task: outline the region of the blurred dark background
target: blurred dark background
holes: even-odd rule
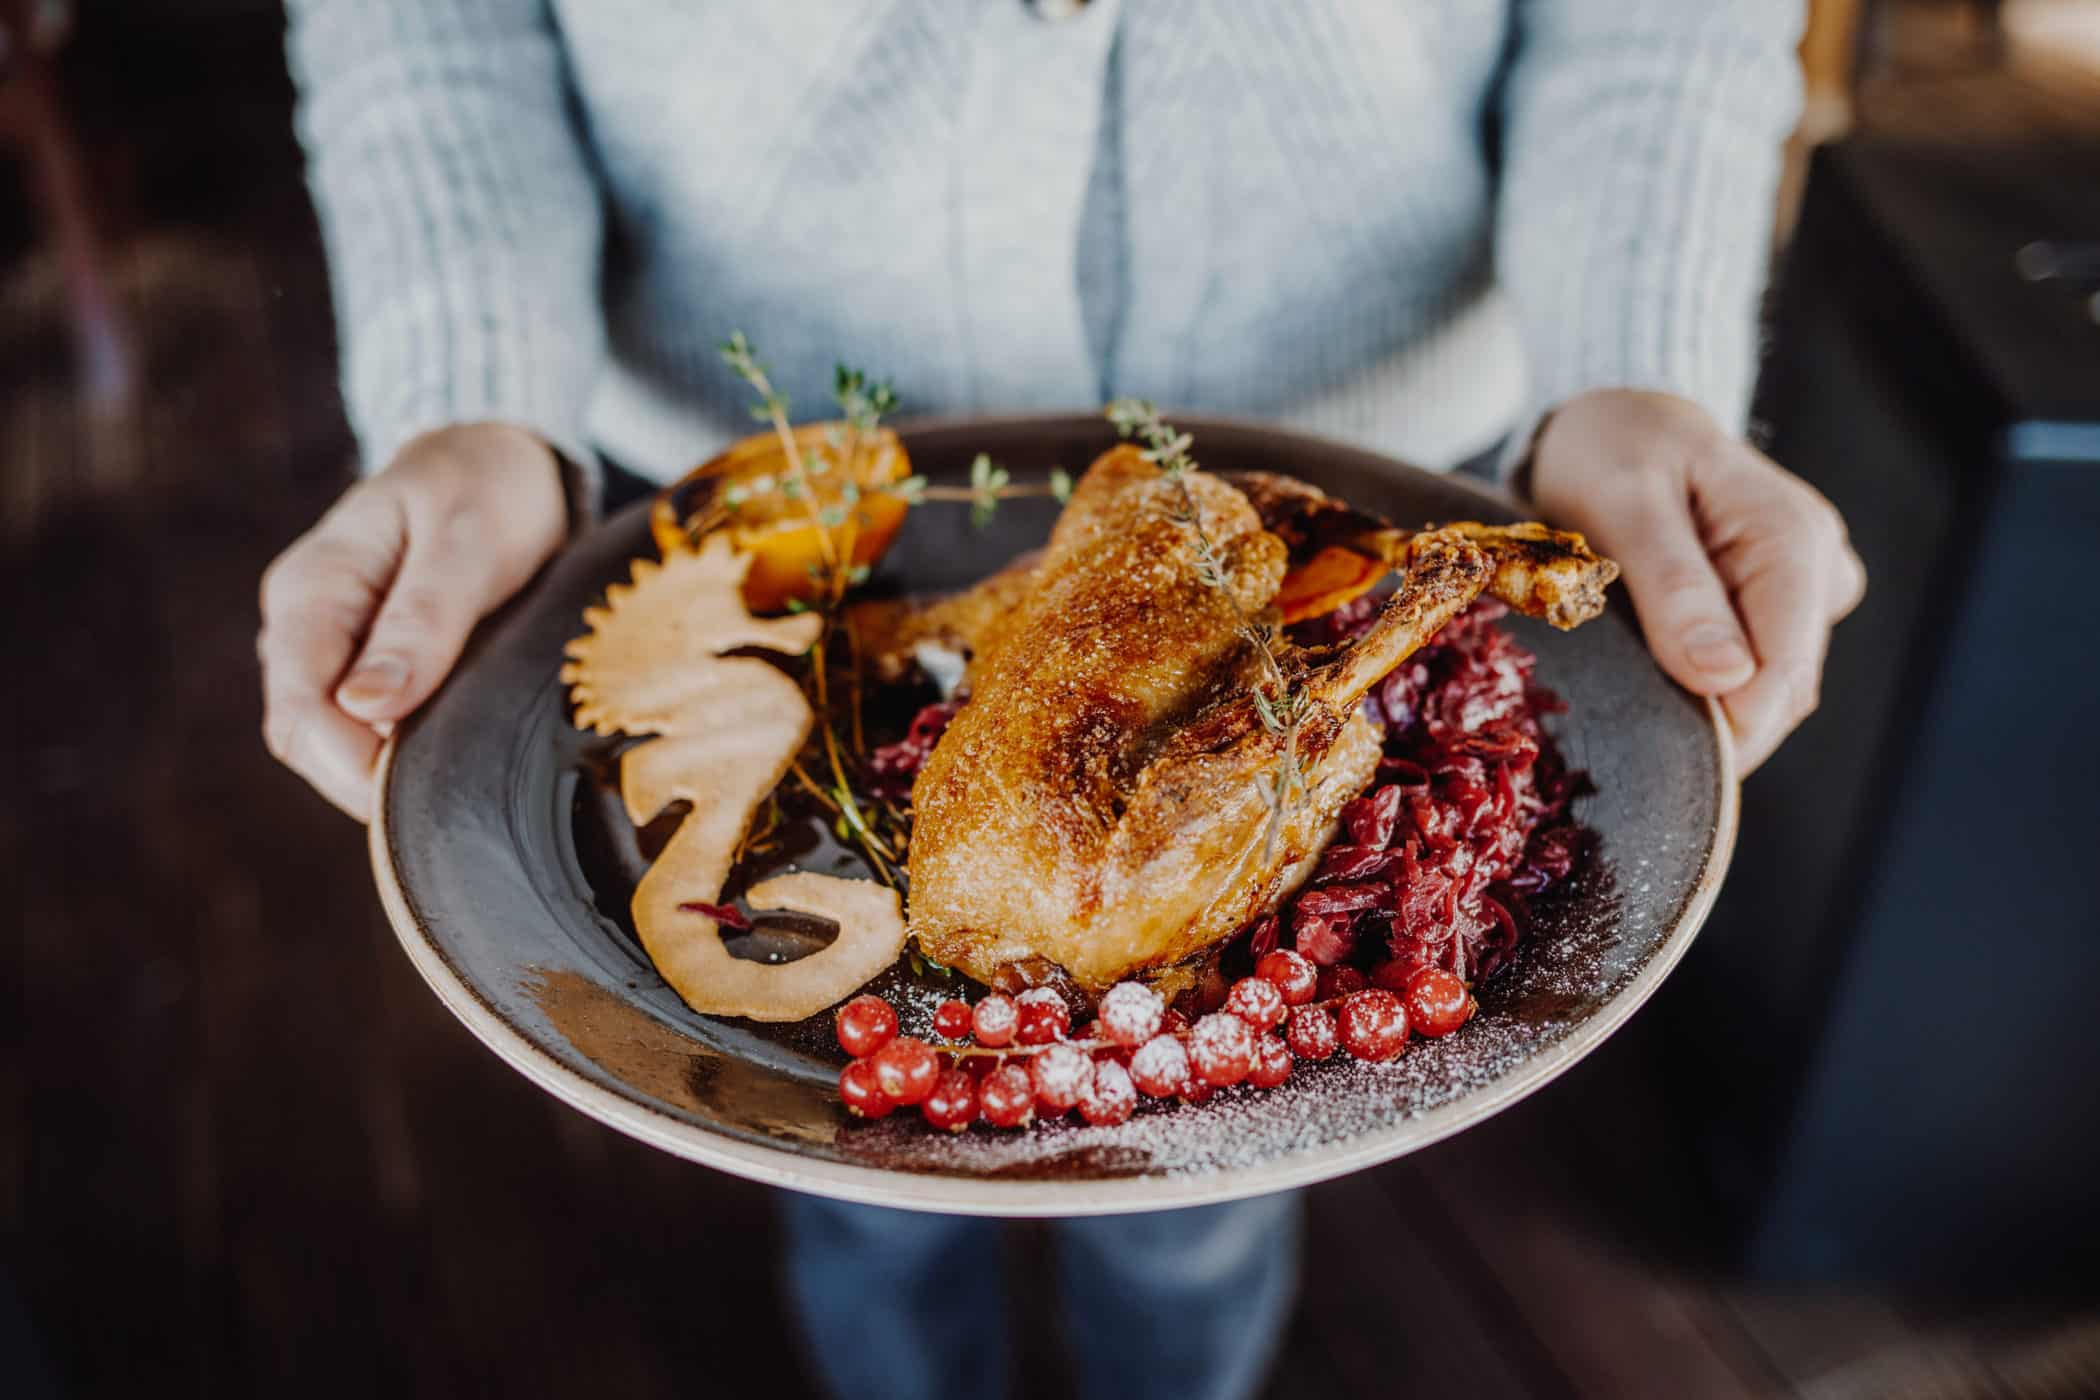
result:
[[[2091,614],[2100,559],[2100,4],[1819,0],[1803,50],[1811,97],[1780,216],[1762,440],[1845,508],[1876,587],[1835,643],[1822,711],[1746,790],[1742,845],[1720,908],[1681,972],[1634,1025],[1555,1087],[1475,1131],[1400,1163],[1315,1190],[1306,1286],[1273,1395],[2100,1396],[2100,919],[2088,894],[2100,855],[2100,631]],[[540,1095],[454,1025],[398,952],[373,897],[360,833],[264,756],[252,642],[259,570],[342,489],[353,453],[337,400],[325,269],[301,181],[275,0],[0,0],[0,541],[8,665],[0,847],[10,919],[0,1015],[0,1394],[346,1394],[807,1392],[774,1292],[767,1193],[636,1145]],[[1061,1393],[1062,1367],[1045,1302],[1025,1347],[1023,1394]],[[1042,1238],[1015,1235],[1015,1285],[1033,1290]]]

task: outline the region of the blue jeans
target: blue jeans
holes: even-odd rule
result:
[[[1260,1388],[1294,1297],[1302,1213],[1296,1193],[1154,1214],[1053,1221],[1066,1329],[1083,1393],[1106,1400],[1240,1400]],[[790,1296],[818,1369],[833,1395],[861,1400],[943,1396],[993,1400],[1007,1391],[1007,1325],[998,1220],[916,1213],[847,1204],[799,1194],[783,1196]]]

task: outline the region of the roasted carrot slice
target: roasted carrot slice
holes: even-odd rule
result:
[[[1324,615],[1372,589],[1390,569],[1385,561],[1367,556],[1342,545],[1329,545],[1286,573],[1275,600],[1286,624]]]

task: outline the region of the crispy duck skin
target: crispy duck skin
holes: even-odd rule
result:
[[[1458,535],[1486,552],[1494,569],[1485,591],[1520,612],[1567,631],[1602,612],[1607,588],[1619,575],[1617,563],[1594,553],[1581,533],[1555,530],[1536,521],[1502,525],[1463,521],[1408,531],[1328,495],[1308,483],[1280,474],[1246,471],[1230,478],[1255,507],[1265,526],[1284,539],[1294,560],[1335,544],[1350,548],[1404,570],[1412,557],[1413,542],[1429,535]]]
[[[1477,546],[1487,556],[1492,572],[1484,590],[1522,614],[1543,620],[1559,630],[1570,630],[1599,615],[1605,607],[1607,588],[1619,575],[1617,562],[1594,553],[1581,533],[1557,531],[1535,521],[1494,526],[1466,520],[1411,533],[1398,530],[1385,558],[1403,568],[1427,540],[1452,536]]]
[[[1497,525],[1468,521],[1416,530],[1399,529],[1289,476],[1248,471],[1227,479],[1247,497],[1265,527],[1284,541],[1290,558],[1304,558],[1331,544],[1352,548],[1404,572],[1414,557],[1415,542],[1429,535],[1456,534],[1483,550],[1493,567],[1485,591],[1520,612],[1566,631],[1602,613],[1608,587],[1620,574],[1617,563],[1594,553],[1580,533],[1555,530],[1537,522]],[[848,615],[862,651],[883,680],[896,680],[910,667],[916,646],[930,642],[970,657],[973,667],[1011,624],[1034,580],[1043,552],[1030,551],[966,590],[935,600],[883,600],[857,604]]]
[[[1016,615],[1032,583],[1043,552],[1034,549],[1015,558],[997,572],[956,593],[936,598],[879,599],[857,602],[848,609],[846,620],[861,652],[884,682],[895,681],[907,672],[919,647],[927,643],[974,659],[983,656]]]
[[[1318,860],[1343,805],[1369,782],[1379,751],[1377,730],[1358,711],[1363,693],[1481,593],[1498,573],[1487,552],[1460,530],[1430,531],[1408,538],[1400,586],[1362,639],[1332,654],[1286,654],[1307,699],[1294,748],[1308,791],[1276,822],[1264,788],[1279,773],[1285,737],[1261,725],[1250,695],[1263,663],[1242,632],[1242,617],[1262,617],[1283,576],[1286,548],[1237,488],[1200,472],[1187,478],[1234,599],[1203,582],[1177,487],[1132,449],[1122,447],[1102,457],[1080,482],[1020,603],[974,671],[973,695],[936,747],[914,786],[910,927],[927,954],[986,982],[1009,980],[1015,965],[1053,963],[1084,991],[1173,969],[1273,906]]]

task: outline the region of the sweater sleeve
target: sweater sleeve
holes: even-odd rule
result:
[[[1538,420],[1556,404],[1588,388],[1625,387],[1672,392],[1701,404],[1734,432],[1744,427],[1757,361],[1758,305],[1766,273],[1782,147],[1799,111],[1800,81],[1795,52],[1801,21],[1800,0],[1516,0],[1512,52],[1503,90],[1503,166],[1496,221],[1496,276],[1514,303],[1527,355],[1530,415],[1512,442],[1512,460],[1526,450]]]
[[[577,473],[571,499],[586,512],[595,507],[599,473],[583,427],[586,404],[605,353],[604,315],[597,292],[602,233],[601,193],[572,116],[560,38],[543,0],[291,0],[287,46],[299,92],[298,125],[330,263],[346,404],[367,470],[377,470],[418,433],[456,424],[498,420],[532,431],[554,446]]]

